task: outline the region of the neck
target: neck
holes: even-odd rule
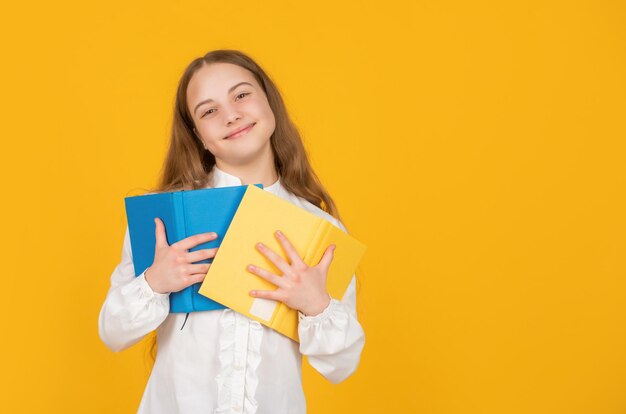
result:
[[[262,183],[265,188],[275,183],[278,179],[278,174],[274,165],[274,160],[273,153],[269,150],[269,156],[259,158],[249,163],[237,165],[230,164],[219,159],[216,159],[216,166],[221,170],[237,177],[242,181],[242,185]]]

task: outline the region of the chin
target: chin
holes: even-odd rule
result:
[[[244,145],[238,146],[237,150],[230,152],[228,158],[232,164],[242,165],[252,163],[266,156],[271,151],[271,147],[268,152],[266,149],[270,144],[269,139],[260,145]]]

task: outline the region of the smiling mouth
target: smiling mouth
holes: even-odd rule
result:
[[[246,134],[257,124],[255,123],[253,123],[251,124],[245,128],[235,133],[230,135],[223,139],[230,139],[239,137]]]

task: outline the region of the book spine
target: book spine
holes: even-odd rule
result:
[[[184,191],[172,192],[172,207],[175,224],[173,243],[179,241],[187,237],[186,230],[184,203]],[[193,309],[192,292],[191,286],[173,294],[176,296],[176,301],[179,309]]]
[[[284,303],[280,302],[272,318],[270,324],[274,329],[284,333],[291,338],[297,341],[297,332],[298,320],[297,311],[288,307]],[[322,244],[329,230],[329,225],[332,226],[330,222],[320,218],[318,226],[314,233],[303,257],[303,261],[309,266],[313,266],[317,265],[321,257],[319,250],[326,248]]]
[[[176,232],[176,237],[175,241],[183,240],[186,236],[187,238],[185,222],[184,205],[183,191],[172,193],[172,201],[175,220]]]
[[[320,246],[326,238],[326,236],[329,230],[329,226],[333,225],[329,222],[320,218],[319,220],[319,224],[304,255],[303,260],[308,266],[313,266],[317,265],[322,256],[318,252],[327,246]]]

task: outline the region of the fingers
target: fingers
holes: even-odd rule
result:
[[[285,262],[285,260],[262,243],[257,243],[256,248],[269,260],[284,274],[290,274],[290,269],[289,264]]]
[[[164,223],[158,218],[154,219],[155,223],[155,227],[156,249],[166,247],[168,246],[167,240]]]
[[[207,259],[213,258],[217,255],[218,248],[213,248],[211,249],[206,249],[189,252],[186,256],[186,262],[191,263],[201,261]]]
[[[259,298],[268,299],[276,301],[281,301],[284,299],[282,294],[277,291],[278,290],[273,291],[261,290],[255,290],[250,292],[250,295],[254,297]]]
[[[325,273],[327,273],[334,256],[334,252],[337,246],[333,245],[329,245],[331,246],[328,246],[318,265],[322,269],[323,269]]]
[[[205,278],[209,268],[210,268],[210,264],[197,264],[193,265],[189,265],[186,269],[190,274],[183,277],[184,283],[183,289],[194,284],[202,282]]]
[[[181,240],[171,245],[174,246],[178,249],[185,251],[199,244],[207,242],[213,240],[217,238],[217,234],[213,232],[203,233],[191,236]]]
[[[304,265],[303,261],[298,253],[295,248],[287,238],[281,231],[276,231],[276,236],[286,253],[290,260],[292,264],[299,266]]]
[[[284,281],[281,276],[278,276],[264,269],[252,265],[248,265],[247,270],[252,273],[279,287],[284,287]]]
[[[201,263],[197,264],[191,264],[186,266],[185,269],[186,272],[191,275],[201,273],[206,275],[210,267],[210,263]]]
[[[187,277],[185,281],[186,287],[190,286],[194,284],[202,282],[205,278],[206,277],[206,273],[196,273],[198,274],[193,274]]]

